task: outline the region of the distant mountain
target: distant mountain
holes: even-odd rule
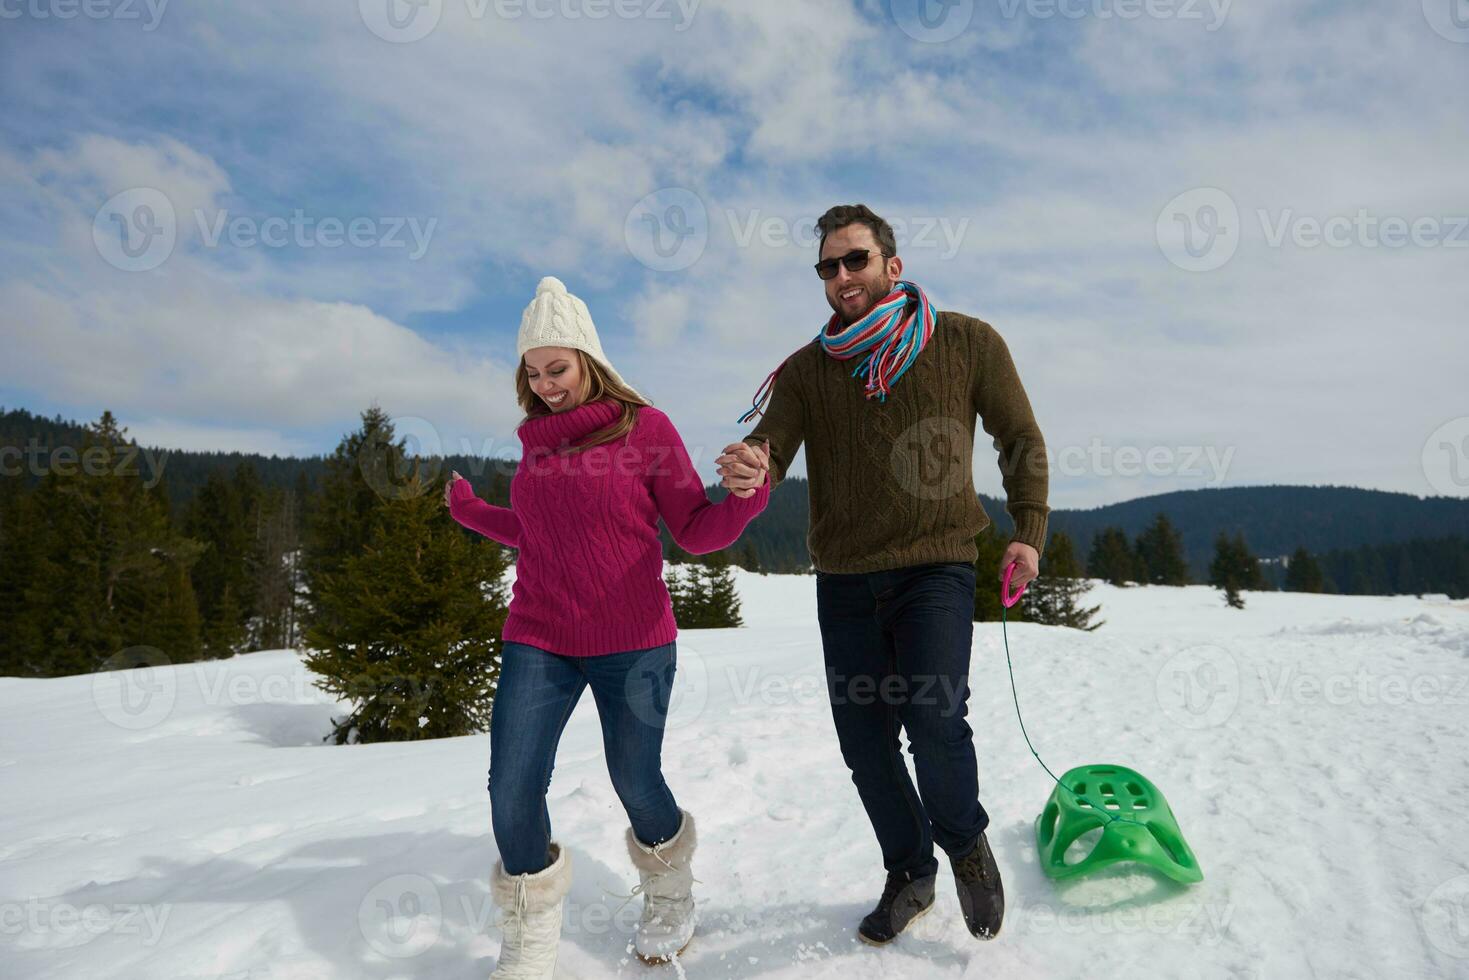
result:
[[[1214,539],[1219,531],[1242,532],[1251,551],[1263,559],[1287,555],[1302,545],[1312,553],[1457,535],[1469,538],[1469,498],[1430,497],[1342,486],[1267,485],[1263,486],[1175,491],[1085,510],[1059,510],[1052,513],[1049,528],[1067,532],[1084,555],[1093,535],[1106,526],[1120,527],[1131,540],[1161,511],[1181,531],[1186,557],[1196,580],[1202,580],[1213,553]],[[982,497],[990,516],[1008,526],[1002,502]]]

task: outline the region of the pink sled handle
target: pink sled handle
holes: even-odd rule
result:
[[[1026,590],[1026,585],[1022,585],[1016,593],[1010,595],[1010,585],[1012,576],[1019,563],[1013,560],[1006,568],[1003,578],[1001,600],[1005,608],[1010,608],[1017,604]]]

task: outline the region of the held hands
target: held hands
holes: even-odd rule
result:
[[[1038,577],[1038,551],[1031,546],[1015,540],[1008,544],[1000,563],[997,578],[1003,582],[1005,570],[1012,561],[1018,564],[1011,578],[1010,587],[1013,594]]]
[[[734,495],[744,498],[752,496],[768,477],[769,463],[769,442],[754,447],[742,441],[725,446],[722,455],[717,457],[718,471],[722,477],[722,485]]]
[[[444,489],[443,500],[446,507],[450,506],[452,491],[455,482],[464,478],[455,471],[451,471],[451,478],[446,483]]]
[[[751,496],[766,479],[769,467],[768,442],[756,448],[740,441],[725,447],[723,454],[716,459],[723,486],[742,498]],[[465,479],[456,471],[451,471],[451,478],[445,484],[443,496],[444,506],[449,507],[455,481]]]

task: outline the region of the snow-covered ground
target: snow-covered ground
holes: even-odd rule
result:
[[[981,944],[964,931],[945,863],[938,908],[887,949],[864,947],[852,931],[883,885],[878,849],[838,753],[824,693],[812,577],[740,575],[746,629],[683,632],[679,676],[665,752],[667,778],[681,804],[702,821],[695,871],[703,925],[679,967],[646,968],[626,951],[639,902],[618,908],[635,879],[621,842],[625,819],[605,773],[593,700],[585,697],[566,731],[550,793],[556,836],[572,850],[577,875],[566,910],[559,976],[820,977],[1467,977],[1469,965],[1469,603],[1430,599],[1248,594],[1246,611],[1229,611],[1211,588],[1095,588],[1107,624],[1094,634],[1023,624],[1009,630],[1022,707],[1037,747],[1052,769],[1111,761],[1140,769],[1166,794],[1206,874],[1202,884],[1181,887],[1146,872],[1115,871],[1056,886],[1037,867],[1033,823],[1052,786],[1026,749],[1014,716],[998,624],[976,624],[972,711],[991,837],[1005,875],[1009,911],[1000,938]],[[4,978],[481,978],[491,973],[499,948],[486,879],[495,852],[488,821],[487,735],[413,744],[335,747],[320,741],[334,711],[292,651],[271,651],[218,662],[50,680],[0,679],[0,970]]]

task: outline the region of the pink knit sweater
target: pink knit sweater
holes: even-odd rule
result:
[[[592,656],[658,646],[675,640],[677,629],[663,576],[663,559],[656,519],[661,516],[678,545],[698,555],[728,547],[766,506],[770,492],[768,480],[748,499],[731,494],[717,504],[711,502],[678,433],[665,413],[653,407],[640,407],[635,426],[624,439],[572,454],[558,454],[557,449],[613,422],[619,410],[617,403],[602,399],[563,412],[530,419],[518,428],[524,451],[510,487],[511,508],[496,507],[477,497],[468,479],[456,480],[451,491],[450,513],[458,523],[520,552],[503,639],[526,643],[561,655]]]

